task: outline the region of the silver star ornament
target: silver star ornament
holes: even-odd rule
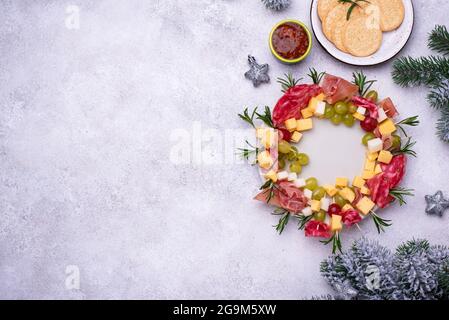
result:
[[[426,213],[429,214],[434,215],[443,216],[444,211],[449,208],[449,200],[445,198],[442,192],[443,191],[438,191],[433,195],[426,195],[425,198],[427,204],[426,209]]]
[[[245,73],[245,77],[253,82],[254,87],[258,87],[261,83],[268,83],[270,80],[268,73],[269,68],[269,64],[265,64],[259,65],[256,61],[256,60],[253,56],[249,55],[248,58],[248,62],[250,66],[250,70]]]

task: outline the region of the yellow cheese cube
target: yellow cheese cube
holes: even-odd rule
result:
[[[375,176],[375,172],[374,171],[370,171],[364,170],[363,173],[362,178],[366,180],[368,180]]]
[[[290,131],[294,131],[296,128],[297,124],[297,120],[294,118],[290,118],[292,119],[289,119],[285,121],[285,125],[286,129]]]
[[[303,135],[299,132],[297,131],[295,131],[292,136],[291,139],[292,142],[298,143],[301,139]]]
[[[380,165],[381,164],[377,164],[375,168],[374,173],[376,175],[382,172],[383,171]]]
[[[361,193],[364,195],[370,195],[371,192],[370,191],[366,186],[363,186],[361,189]]]
[[[366,156],[366,158],[372,161],[378,160],[377,159],[379,154],[377,152],[373,153],[369,153],[369,151]]]
[[[354,179],[352,184],[354,187],[361,188],[365,185],[365,180],[360,176],[356,176]]]
[[[367,197],[363,197],[357,204],[357,208],[365,215],[366,215],[374,208],[375,204],[371,199]]]
[[[364,121],[365,120],[365,116],[357,112],[353,114],[353,117],[358,120],[360,121]]]
[[[265,150],[265,151],[260,152],[257,157],[258,163],[260,167],[266,169],[270,169],[274,162],[269,152]]]
[[[389,119],[384,120],[379,126],[379,131],[383,136],[388,135],[389,135],[397,130],[397,129],[394,123],[391,119],[387,118]]]
[[[297,121],[296,131],[305,131],[309,130],[313,128],[313,123],[312,119],[301,119]]]
[[[256,136],[258,139],[262,139],[262,138],[264,135],[266,128],[257,128],[256,131]]]
[[[320,101],[324,101],[324,100],[326,97],[324,93],[322,93],[317,96],[315,98]]]
[[[338,190],[335,186],[331,185],[324,185],[323,187],[329,196],[333,197],[333,196],[337,194]]]
[[[345,212],[349,210],[353,210],[354,209],[352,205],[349,204],[345,204],[341,210],[343,211],[341,212]]]
[[[309,108],[306,108],[301,110],[301,113],[304,119],[306,119],[310,118],[314,115],[314,111],[313,110]]]
[[[262,135],[261,140],[262,145],[267,149],[271,148],[272,147],[276,144],[277,134],[278,133],[273,130],[274,129],[269,128],[265,129]]]
[[[267,173],[266,173],[264,177],[267,179],[272,180],[274,182],[278,181],[277,180],[277,173],[273,170],[271,170]]]
[[[319,96],[311,98],[309,102],[308,109],[313,110],[311,111],[315,112],[317,106],[319,102],[320,102],[324,100],[324,94],[323,96],[319,95]],[[323,99],[320,98],[323,97]]]
[[[310,202],[310,206],[312,210],[312,211],[317,212],[319,212],[321,208],[321,202],[317,200],[311,200]]]
[[[349,201],[351,204],[355,199],[355,193],[350,188],[346,187],[339,191],[339,193],[344,199]]]
[[[338,177],[340,178],[336,178],[336,186],[339,187],[346,187],[348,184],[348,179],[343,177]]]
[[[393,154],[392,156],[391,152],[385,150],[381,150],[379,154],[378,161],[383,163],[388,164],[390,163],[393,157]]]
[[[374,171],[376,163],[377,162],[367,159],[366,158],[365,165],[364,169],[368,171]]]
[[[338,215],[332,215],[331,220],[331,229],[333,232],[342,230],[343,226],[341,220],[342,222],[342,216]]]

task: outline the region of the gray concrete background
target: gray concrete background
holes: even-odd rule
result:
[[[267,35],[271,27],[282,18],[293,17],[308,22],[310,1],[292,0],[292,7],[281,13],[268,12],[258,0],[138,1],[24,1],[2,0],[0,6],[0,289],[0,298],[67,298],[71,299],[118,298],[259,298],[292,299],[327,293],[329,288],[319,275],[319,264],[329,253],[329,249],[312,239],[307,239],[291,225],[281,237],[271,228],[276,219],[266,207],[251,200],[260,183],[256,170],[244,165],[173,164],[169,160],[172,129],[192,130],[193,122],[198,120],[203,128],[216,129],[243,128],[236,115],[244,105],[273,105],[279,96],[279,87],[273,82],[256,89],[242,77],[247,68],[246,57],[249,52],[270,65],[272,79],[289,70],[301,76],[311,66],[349,78],[354,68],[331,59],[316,43],[310,57],[300,65],[289,67],[277,63],[267,49]],[[392,248],[402,241],[423,236],[436,243],[448,243],[449,215],[441,219],[424,215],[424,195],[442,188],[447,195],[449,147],[434,137],[434,124],[439,114],[427,107],[424,89],[405,90],[397,87],[390,78],[391,62],[363,70],[379,81],[378,86],[383,95],[395,97],[403,116],[419,114],[423,125],[414,130],[419,158],[411,160],[405,185],[416,189],[416,195],[405,208],[393,207],[385,211],[385,216],[394,220],[394,225],[380,237],[370,223],[363,224],[363,232],[352,230],[345,234],[344,246],[364,234]],[[417,56],[429,53],[424,40],[434,24],[447,22],[449,2],[441,0],[416,1],[416,26],[411,41],[402,53]],[[79,5],[80,29],[72,30],[65,26],[67,5]],[[80,272],[80,290],[69,290],[66,286],[66,267],[76,265]]]

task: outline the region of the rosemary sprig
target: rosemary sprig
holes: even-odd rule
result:
[[[264,113],[262,114],[258,113],[256,107],[255,113],[257,117],[256,118],[264,122],[265,124],[266,125],[272,128],[274,128],[274,126],[273,122],[270,108],[267,106],[265,106]]]
[[[350,17],[354,9],[358,6],[360,7],[361,6],[357,3],[362,1],[369,3],[369,1],[365,0],[339,0],[340,3],[350,3],[351,5],[348,10],[346,18],[348,20],[350,20]]]
[[[286,210],[282,209],[277,209],[272,213],[275,215],[282,215],[282,217],[280,219],[278,224],[274,226],[279,234],[283,234],[282,233],[284,230],[289,221],[291,213]]]
[[[404,128],[404,126],[410,126],[414,127],[419,125],[420,122],[418,118],[420,117],[418,116],[414,116],[405,119],[397,123],[396,124],[396,125],[402,132],[407,138],[408,136]]]
[[[313,219],[313,215],[306,216],[302,214],[300,215],[294,215],[294,217],[298,219],[298,228],[299,230],[303,230],[308,222]]]
[[[308,75],[312,80],[314,84],[319,84],[321,81],[323,77],[326,73],[327,72],[322,72],[318,73],[318,71],[314,68],[309,68],[309,72],[310,72]]]
[[[334,234],[329,240],[325,240],[319,241],[325,245],[332,243],[332,248],[333,246],[332,252],[334,255],[337,251],[338,250],[341,254],[342,252],[342,246],[340,236],[338,231],[334,233]]]
[[[406,196],[414,196],[414,190],[412,189],[407,189],[400,187],[395,188],[391,189],[389,194],[396,200],[398,201],[400,206],[401,206],[407,203],[404,198]]]
[[[412,149],[416,143],[416,141],[411,141],[411,138],[408,138],[408,139],[404,146],[400,146],[402,147],[397,151],[393,152],[394,155],[405,154],[412,155],[410,156],[417,157],[417,153],[413,150]]]
[[[289,89],[297,85],[302,78],[296,79],[295,79],[291,73],[286,73],[285,75],[284,73],[284,78],[279,77],[277,80],[278,83],[281,84],[282,92],[284,93]]]
[[[238,153],[241,157],[247,160],[249,160],[249,157],[253,155],[257,156],[260,150],[260,149],[254,146],[247,140],[245,140],[246,144],[249,147],[245,148],[238,148],[237,150],[241,152],[239,153]],[[255,163],[256,165],[257,163],[257,158]]]
[[[275,192],[275,191],[277,188],[276,184],[271,180],[267,180],[260,188],[260,190],[265,190],[265,193],[268,193],[266,198],[266,202],[269,203],[274,196]]]
[[[376,212],[371,211],[371,216],[379,234],[382,232],[385,232],[385,228],[388,227],[389,227],[393,224],[389,223],[392,221],[391,220],[387,220],[382,218],[375,213]]]
[[[360,72],[354,72],[353,75],[353,83],[359,87],[359,93],[361,96],[365,96],[366,94],[372,86],[378,80],[367,80],[367,78],[363,71],[358,71]]]
[[[257,113],[257,108],[255,108],[251,114],[250,116],[248,109],[249,108],[245,108],[243,114],[238,114],[238,115],[241,119],[249,124],[253,127],[256,128],[254,122],[254,118]]]

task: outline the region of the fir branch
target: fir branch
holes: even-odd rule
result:
[[[332,252],[334,255],[337,251],[338,250],[341,254],[342,252],[342,246],[340,236],[338,231],[333,234],[333,235],[329,240],[325,240],[319,241],[325,245],[332,243]]]
[[[404,146],[400,146],[402,147],[397,151],[393,152],[394,155],[407,154],[414,157],[417,157],[417,155],[415,151],[411,149],[415,146],[416,142],[417,141],[411,141],[411,138],[408,138],[408,139]]]
[[[274,128],[274,125],[272,119],[271,111],[269,107],[267,106],[265,106],[264,113],[262,114],[258,113],[256,109],[256,111],[255,113],[258,119],[262,121],[269,127]]]
[[[405,189],[401,187],[397,187],[390,190],[389,194],[396,200],[398,201],[400,206],[404,205],[407,203],[404,198],[404,197],[409,196],[414,196],[414,189]]]
[[[449,260],[439,273],[438,276],[438,282],[443,292],[443,296],[447,299],[449,299]]]
[[[237,153],[239,155],[246,160],[249,160],[249,157],[253,155],[254,155],[256,158],[258,154],[260,150],[260,149],[254,146],[247,140],[245,140],[246,144],[249,147],[245,148],[238,148],[237,150],[241,152]],[[255,163],[256,165],[257,161],[257,159]]]
[[[284,73],[284,78],[279,77],[278,79],[277,77],[277,82],[282,85],[281,86],[282,90],[280,90],[284,93],[291,88],[297,85],[302,79],[303,78],[295,79],[291,73],[286,73],[285,75]]]
[[[282,215],[282,217],[280,219],[278,224],[274,226],[279,234],[280,236],[284,230],[289,221],[291,215],[289,211],[282,209],[278,209],[273,212],[274,215]]]
[[[346,19],[349,20],[350,20],[351,15],[353,11],[356,7],[360,7],[361,6],[357,3],[360,2],[364,2],[369,3],[369,1],[365,0],[339,0],[339,2],[344,4],[348,3],[352,5],[348,8]]]
[[[395,83],[403,87],[410,87],[422,85],[431,86],[437,85],[445,78],[449,78],[449,59],[444,57],[430,56],[428,57],[415,58],[409,57],[402,57],[396,60],[393,65],[392,77]]]
[[[385,228],[391,226],[391,220],[384,219],[377,215],[375,212],[371,211],[371,216],[378,232],[380,234],[381,232],[385,232]]]
[[[437,25],[434,30],[430,33],[428,45],[430,49],[435,51],[444,55],[449,55],[449,33],[446,28],[446,27],[441,25]]]
[[[293,217],[297,218],[298,220],[298,228],[299,230],[303,230],[308,222],[312,220],[313,219],[313,215],[306,216],[302,214],[300,215],[294,215]]]
[[[269,203],[274,196],[275,194],[275,190],[277,190],[277,185],[271,180],[267,180],[260,188],[260,190],[264,190],[264,193],[267,193],[266,200],[267,203]]]
[[[318,71],[314,68],[309,68],[309,72],[310,72],[308,75],[312,80],[314,84],[319,84],[321,81],[323,77],[326,73],[327,72],[322,72],[318,73]]]
[[[442,110],[442,114],[440,119],[437,122],[437,134],[442,141],[449,143],[449,108]]]
[[[358,71],[360,72],[354,72],[353,75],[353,83],[359,87],[359,93],[361,96],[365,96],[366,94],[372,86],[378,80],[367,80],[367,78],[363,71]]]
[[[396,125],[403,133],[406,137],[408,136],[404,128],[404,126],[410,126],[414,127],[419,125],[420,122],[418,118],[420,117],[418,116],[414,116],[405,119],[401,121],[396,123]]]
[[[245,108],[243,114],[238,114],[239,118],[240,118],[244,121],[251,125],[254,128],[256,128],[254,122],[254,118],[257,113],[257,106],[250,115],[248,109],[249,108]]]
[[[428,101],[431,106],[437,109],[445,108],[449,108],[449,78],[443,80],[439,83],[433,86],[432,89],[427,96]]]

